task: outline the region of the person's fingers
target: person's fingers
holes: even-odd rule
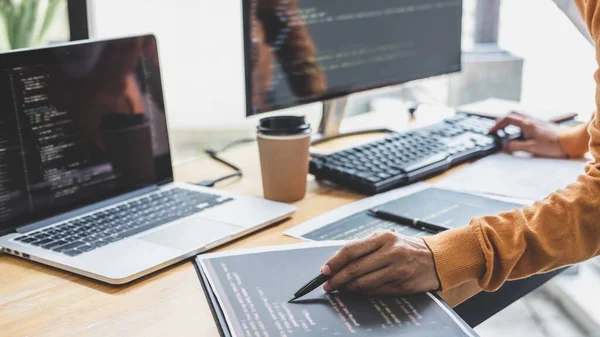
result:
[[[385,254],[379,253],[381,249],[361,258],[355,260],[346,265],[343,269],[333,275],[331,279],[324,285],[324,289],[329,292],[337,289],[341,289],[351,282],[363,276],[380,270],[388,266],[392,262],[393,262],[391,258]]]
[[[503,129],[509,125],[514,125],[519,126],[516,124],[522,124],[522,122],[526,119],[521,116],[512,113],[508,115],[497,120],[495,125],[489,130],[489,134],[497,131]]]
[[[522,117],[514,114],[510,114],[496,120],[496,124],[491,128],[489,132],[492,133],[505,128],[513,123],[519,123],[523,121],[525,119]]]
[[[395,240],[395,236],[390,232],[383,232],[374,234],[366,238],[354,241],[347,244],[331,258],[327,261],[321,270],[321,273],[325,275],[333,275],[346,267],[351,262],[361,257],[369,254],[375,251],[391,240]]]
[[[527,138],[531,138],[535,137],[536,133],[536,124],[530,119],[523,115],[517,114],[511,114],[499,120],[487,133],[492,134],[507,127],[508,126],[513,125],[520,128],[522,133],[523,137]]]
[[[536,154],[537,146],[538,142],[534,140],[528,140],[526,141],[511,141],[506,144],[505,149],[506,151],[511,152],[523,151],[528,152],[535,154]]]
[[[395,276],[394,271],[386,267],[384,267],[369,273],[361,276],[352,281],[343,287],[343,289],[352,292],[368,292],[379,288],[385,285],[395,279],[396,275]]]

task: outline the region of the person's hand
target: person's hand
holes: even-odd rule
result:
[[[354,241],[347,244],[325,263],[321,271],[324,275],[331,275],[330,280],[324,284],[324,291],[329,292],[337,290],[365,293],[369,295],[405,295],[440,289],[440,284],[435,269],[433,255],[422,239],[405,237],[391,232],[379,232],[364,239]]]
[[[525,140],[515,140],[508,142],[505,146],[505,150],[508,152],[525,151],[537,156],[555,158],[566,158],[567,154],[559,143],[559,127],[555,124],[534,119],[519,113],[513,112],[507,116],[498,120],[495,126],[489,130],[490,135],[510,125],[516,126],[520,128]]]

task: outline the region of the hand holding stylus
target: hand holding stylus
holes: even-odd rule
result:
[[[435,269],[432,252],[421,239],[406,237],[390,232],[379,232],[366,238],[350,242],[327,261],[321,270],[322,274],[331,277],[323,286],[325,291],[330,292],[340,290],[365,293],[369,295],[405,295],[440,289],[440,284]]]

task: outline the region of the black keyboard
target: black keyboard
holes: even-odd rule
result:
[[[174,188],[165,191],[155,192],[129,202],[81,217],[56,226],[50,227],[15,238],[17,242],[28,244],[50,250],[70,256],[76,256],[124,239],[159,226],[203,211],[212,207],[226,203],[233,199],[210,194],[178,188]]]
[[[520,138],[520,129],[516,127],[508,127],[497,135],[488,135],[488,131],[496,122],[491,119],[461,114],[457,115],[430,126],[402,133],[393,133],[384,139],[310,160],[310,171],[317,179],[330,181],[364,194],[375,194],[406,185],[446,170],[453,166],[475,158],[486,156],[502,148],[503,140]]]

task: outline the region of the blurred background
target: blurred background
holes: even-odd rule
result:
[[[171,1],[151,0],[87,0],[90,37],[101,38],[148,33],[154,33],[158,37],[170,126],[180,136],[177,142],[194,144],[215,138],[232,139],[238,134],[250,132],[257,121],[253,119],[246,120],[244,112],[244,75],[241,6],[241,1],[206,1],[184,0]],[[499,7],[498,48],[523,61],[522,82],[518,91],[521,103],[530,106],[580,112],[582,120],[588,118],[594,108],[595,85],[592,75],[596,68],[595,56],[592,45],[581,35],[551,0],[502,0]],[[66,0],[0,0],[0,50],[44,45],[69,40],[69,31]],[[412,82],[408,85],[382,89],[354,95],[350,98],[349,115],[370,111],[374,99],[402,95],[402,88],[415,87],[410,98],[426,103],[446,105],[465,103],[464,99],[453,97],[451,79],[461,75],[449,75],[427,80]],[[464,0],[463,49],[467,52],[475,49],[475,16],[477,0]],[[300,108],[302,113],[320,115],[320,103]],[[201,153],[176,149],[180,161]],[[461,88],[462,95],[468,96],[469,88]]]
[[[246,120],[244,114],[244,74],[242,33],[241,1],[208,1],[180,0],[167,2],[158,0],[92,0],[88,9],[91,14],[91,36],[105,37],[152,32],[158,36],[160,47],[167,102],[171,128],[179,130],[177,142],[197,144],[203,137],[233,139],[232,135],[252,129],[257,120]],[[596,69],[593,48],[554,4],[551,0],[502,0],[499,13],[499,29],[498,40],[500,48],[524,60],[521,101],[527,105],[578,111],[587,118],[594,109],[594,84],[592,73]],[[430,80],[413,82],[409,85],[423,87],[415,99],[423,102],[446,105],[452,97],[448,98],[450,75]],[[348,114],[370,111],[369,102],[378,97],[393,96],[400,93],[401,88],[387,88],[351,96]],[[474,46],[476,0],[464,0],[464,50],[471,50]],[[320,115],[320,103],[302,108],[304,114]],[[183,160],[198,153],[186,151],[186,146],[177,152]],[[211,95],[201,95],[208,91]]]
[[[166,99],[175,161],[182,162],[201,156],[204,146],[218,146],[232,140],[253,134],[257,119],[245,119],[244,76],[241,1],[153,0],[87,0],[89,34],[93,39],[154,32],[158,37]],[[494,12],[494,0],[464,0],[463,47],[466,62],[479,56],[482,46],[476,42],[491,42],[493,51],[485,55],[495,55],[522,64],[521,83],[506,82],[498,90],[530,107],[578,112],[582,120],[588,119],[594,109],[595,86],[593,74],[597,67],[593,46],[579,32],[551,0],[502,0]],[[562,276],[516,303],[476,329],[483,336],[593,336],[600,328],[600,299],[595,294],[600,275],[593,265],[580,266],[579,271]],[[11,49],[41,46],[70,40],[69,20],[66,0],[0,0],[0,53]],[[376,108],[379,101],[400,102],[404,99],[438,105],[455,106],[476,98],[475,86],[464,86],[462,75],[449,75],[359,94],[350,97],[348,114],[360,114]],[[477,29],[477,1],[480,6],[493,8],[483,22],[498,22],[497,39],[482,41]],[[321,104],[313,104],[294,109],[318,121],[321,110]],[[398,113],[405,113],[398,104]]]
[[[69,24],[67,18],[67,0],[0,0],[0,51],[15,49],[48,45],[52,43],[68,41],[70,37],[69,30]]]

